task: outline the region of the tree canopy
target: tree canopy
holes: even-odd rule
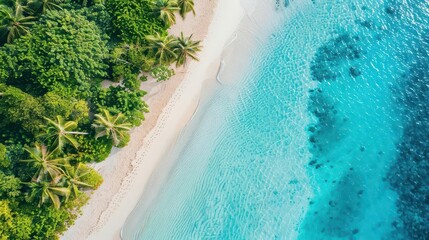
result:
[[[105,63],[108,57],[108,49],[100,31],[94,23],[87,20],[77,12],[73,10],[65,10],[61,11],[51,11],[41,17],[39,21],[33,28],[31,34],[16,40],[13,45],[6,45],[3,49],[12,59],[12,64],[2,66],[12,73],[6,83],[26,89],[37,86],[34,90],[38,90],[42,89],[46,91],[56,90],[65,92],[74,91],[86,91],[92,83],[93,85],[107,76],[106,72],[107,66]]]

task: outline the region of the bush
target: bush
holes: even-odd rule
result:
[[[32,219],[27,216],[14,211],[11,209],[10,204],[8,200],[2,200],[0,203],[0,239],[20,239],[22,240],[31,239],[32,223]]]
[[[83,176],[80,180],[94,187],[92,188],[95,189],[96,189],[102,184],[103,180],[102,176],[96,171],[92,168],[88,166],[84,165],[83,167],[83,171],[88,171],[89,173]]]
[[[43,123],[42,117],[45,111],[43,107],[37,99],[15,87],[7,86],[4,84],[0,84],[0,91],[3,94],[0,98],[0,116],[8,116],[6,117],[0,117],[0,128],[3,128],[9,125],[17,125],[22,127],[26,131],[30,132],[34,134],[38,132],[40,127]]]
[[[10,198],[14,198],[20,195],[21,183],[20,179],[16,178],[17,177],[7,175],[0,171],[0,199]]]
[[[10,160],[7,155],[7,150],[6,146],[0,143],[0,167],[5,168],[9,167],[10,165]]]
[[[151,1],[147,0],[107,0],[106,3],[107,8],[112,17],[112,23],[114,32],[123,42],[130,43],[138,43],[145,44],[145,36],[156,34],[154,33],[166,34],[167,27],[160,18],[155,15],[151,7]]]
[[[77,161],[82,162],[100,162],[108,157],[112,148],[112,142],[106,138],[102,138],[96,139],[91,135],[78,135],[76,137],[80,145],[79,150],[77,157]]]

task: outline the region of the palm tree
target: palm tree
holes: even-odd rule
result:
[[[70,166],[65,168],[65,179],[67,187],[69,188],[75,197],[78,195],[79,191],[79,187],[85,187],[92,188],[93,186],[82,181],[81,178],[90,173],[90,170],[86,169],[86,171],[83,167],[83,164],[79,163],[77,163],[79,164],[75,167]]]
[[[49,152],[46,146],[42,145],[43,144],[36,143],[34,148],[30,148],[26,147],[23,149],[30,154],[30,159],[24,160],[20,160],[23,162],[32,163],[34,167],[38,169],[34,176],[32,180],[37,183],[43,181],[47,175],[51,178],[53,182],[58,182],[62,177],[64,173],[63,167],[67,165],[68,159],[67,157],[54,157],[55,152]]]
[[[1,3],[4,7],[7,7],[14,10],[18,13],[20,14],[29,13],[30,15],[31,11],[26,5],[27,0],[2,0]]]
[[[97,118],[92,126],[95,128],[96,134],[95,138],[106,136],[113,140],[114,146],[118,146],[128,133],[132,126],[132,124],[128,123],[125,115],[121,113],[115,116],[112,116],[109,111],[104,109],[101,114],[96,114],[95,117]]]
[[[177,4],[177,0],[156,0],[153,7],[154,10],[164,22],[167,26],[170,26],[176,23],[176,18],[175,13],[179,11],[180,9]]]
[[[54,10],[62,10],[61,6],[59,6],[59,3],[63,2],[60,0],[30,0],[27,5],[37,13],[41,13],[44,14],[49,11]]]
[[[154,52],[157,59],[158,63],[163,64],[168,64],[174,61],[177,57],[176,53],[174,52],[174,48],[177,44],[177,40],[173,37],[168,35],[169,36],[163,36],[158,33],[155,34],[157,35],[152,35],[146,36],[146,40],[148,41],[148,48],[152,49]]]
[[[177,38],[177,40],[176,44],[173,49],[177,56],[176,63],[177,68],[178,66],[185,65],[186,63],[187,58],[189,57],[195,60],[199,60],[195,53],[202,50],[200,45],[201,41],[193,41],[192,38],[192,34],[188,37],[184,37],[183,32],[182,32],[180,37]]]
[[[25,8],[17,2],[14,9],[4,6],[4,5],[0,7],[0,34],[5,42],[10,43],[15,39],[19,37],[29,33],[29,29],[35,22],[35,18],[31,16],[25,16],[24,13]]]
[[[182,18],[185,19],[185,17],[188,12],[192,12],[195,16],[194,1],[192,0],[178,0],[178,5],[180,9],[179,12]]]
[[[47,182],[43,181],[41,182],[34,182],[26,183],[31,189],[30,195],[26,196],[28,201],[33,201],[36,197],[38,200],[38,205],[39,207],[50,200],[53,204],[56,209],[60,209],[61,203],[60,197],[65,197],[66,202],[70,194],[70,189],[67,188],[57,184],[58,183],[51,182]]]
[[[48,126],[46,126],[46,132],[38,136],[46,140],[53,140],[56,147],[61,152],[63,148],[67,143],[77,149],[79,145],[77,141],[73,135],[84,135],[88,133],[72,131],[77,128],[78,124],[74,121],[69,121],[65,122],[61,116],[57,116],[55,121],[45,117],[44,119],[48,122]]]

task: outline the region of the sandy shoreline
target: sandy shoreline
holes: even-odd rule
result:
[[[223,48],[239,25],[244,13],[238,0],[208,0],[195,2],[197,16],[188,15],[186,21],[179,20],[170,32],[176,35],[183,31],[187,35],[194,33],[194,39],[203,39],[203,51],[199,54],[200,61],[191,63],[184,69],[178,69],[175,76],[167,82],[159,83],[149,81],[143,84],[142,88],[149,92],[145,98],[150,107],[151,112],[146,115],[146,119],[141,126],[133,130],[131,143],[121,150],[115,149],[106,161],[93,166],[103,175],[104,183],[91,197],[87,205],[82,208],[83,214],[77,219],[75,225],[62,235],[62,239],[119,239],[120,231],[127,217],[139,200],[152,173],[159,165],[160,161],[173,145],[180,132],[191,117],[197,106],[204,81],[215,78]]]

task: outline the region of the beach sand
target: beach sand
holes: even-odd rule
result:
[[[171,28],[170,33],[177,35],[183,32],[187,35],[194,34],[193,39],[203,39],[203,51],[199,54],[200,62],[189,62],[186,67],[177,69],[174,77],[167,82],[157,83],[152,79],[142,84],[142,89],[149,91],[144,100],[150,105],[150,113],[146,114],[146,119],[140,127],[134,129],[131,134],[132,138],[128,146],[122,149],[114,149],[109,157],[104,162],[92,165],[103,175],[104,183],[92,195],[87,205],[82,208],[82,214],[70,228],[60,239],[120,239],[120,231],[127,217],[139,200],[145,190],[146,185],[155,169],[163,168],[158,165],[174,144],[181,131],[192,116],[198,104],[204,81],[215,81],[217,71],[219,67],[223,48],[233,36],[235,31],[244,15],[244,10],[240,7],[240,0],[205,0],[203,1],[195,1],[196,16],[188,15],[184,22],[179,17],[177,24]]]

